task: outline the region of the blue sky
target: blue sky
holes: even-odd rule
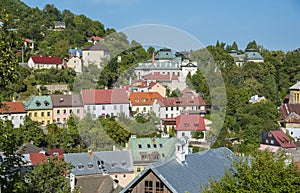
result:
[[[266,49],[277,50],[281,49],[285,51],[300,48],[300,1],[296,0],[253,0],[249,1],[233,0],[191,0],[187,1],[181,0],[166,1],[162,0],[21,0],[31,7],[39,7],[41,10],[47,4],[53,4],[60,10],[68,9],[77,14],[83,14],[94,20],[98,20],[107,27],[116,29],[117,31],[132,26],[146,24],[155,24],[166,25],[180,29],[190,34],[199,40],[205,45],[214,44],[218,40],[231,44],[235,40],[238,44],[240,49],[244,49],[248,42],[255,40],[258,44],[263,45]]]

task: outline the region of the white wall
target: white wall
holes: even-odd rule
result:
[[[25,120],[26,113],[16,113],[12,114],[0,114],[0,119],[5,120],[11,120],[14,128],[18,128],[22,125],[24,124],[24,120]]]
[[[126,117],[129,117],[129,104],[104,104],[102,105],[97,104],[93,105],[84,105],[84,115],[85,115],[90,112],[94,120],[101,116],[109,114],[110,115],[117,116],[122,112],[124,113]]]

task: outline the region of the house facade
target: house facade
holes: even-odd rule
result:
[[[182,114],[176,117],[176,127],[175,129],[177,138],[187,137],[189,141],[192,141],[205,142],[206,136],[206,128],[204,120],[204,118],[198,114]]]
[[[131,152],[133,163],[135,176],[136,176],[141,173],[144,169],[148,167],[150,163],[169,159],[174,158],[175,154],[175,145],[179,140],[176,138],[141,138],[131,137],[129,140],[129,148]]]
[[[109,115],[113,117],[117,117],[122,113],[124,113],[125,117],[129,117],[129,102],[126,90],[122,89],[104,89],[100,90],[82,90],[82,97],[84,108],[84,116],[89,113],[91,114],[94,120],[98,118],[99,117],[104,117],[107,115]]]
[[[133,113],[134,114],[138,113],[147,114],[153,111],[153,104],[155,99],[164,98],[157,92],[132,92],[129,97],[131,110]]]
[[[287,104],[283,103],[279,108],[280,115],[281,117],[281,121],[282,130],[289,134],[291,136],[296,140],[300,140],[300,104],[293,104],[291,103]]]
[[[81,96],[80,94],[73,94],[71,95],[51,95],[51,98],[53,106],[53,110],[52,114],[53,116],[53,120],[58,124],[66,124],[70,116],[73,115],[81,119],[83,119],[84,115],[83,105],[82,101]]]
[[[24,122],[26,114],[25,108],[22,102],[1,102],[0,105],[0,119],[4,120],[9,120],[11,121],[14,128],[19,128],[22,124],[23,126]]]
[[[206,112],[206,104],[202,98],[203,97],[197,96],[185,96],[187,95],[180,97],[174,97],[159,99],[155,101],[153,105],[153,109],[157,117],[159,117],[161,121],[161,127],[165,125],[169,128],[176,125],[176,121],[175,118],[181,114],[184,113],[195,114],[199,114],[202,116],[204,116]]]
[[[185,83],[186,78],[188,74],[192,75],[196,73],[197,69],[197,63],[189,60],[180,56],[176,56],[171,50],[172,49],[164,48],[159,50],[159,51],[156,55],[152,57],[152,60],[140,63],[135,67],[135,72],[139,80],[140,79],[146,79],[151,82],[155,81],[156,82],[160,82],[163,84],[168,84],[173,87],[171,83],[174,82],[174,85],[177,81],[179,86],[179,83]]]
[[[67,67],[69,68],[73,68],[77,74],[82,73],[82,59],[80,57],[74,56],[73,57],[69,57],[69,59],[67,63]]]
[[[36,121],[42,124],[42,126],[45,126],[52,123],[53,121],[52,112],[53,104],[52,106],[52,101],[50,96],[34,96],[29,100],[23,103],[28,116],[34,121]]]
[[[101,43],[96,43],[84,49],[82,49],[82,52],[83,66],[89,66],[87,65],[92,64],[96,65],[99,68],[103,68],[104,63],[105,59],[106,61],[110,59],[110,53],[108,49],[100,44]]]
[[[263,132],[262,133],[261,144],[259,149],[262,150],[268,149],[272,151],[272,152],[276,152],[279,148],[286,149],[296,149],[296,146],[294,142],[281,130],[273,130],[275,131]]]
[[[291,87],[289,89],[290,93],[289,102],[291,104],[300,104],[300,81],[298,82]]]
[[[63,68],[64,65],[62,59],[58,57],[44,56],[32,56],[28,61],[28,67],[35,69],[49,69],[54,68],[59,69]]]

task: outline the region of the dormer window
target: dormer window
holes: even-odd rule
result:
[[[121,164],[123,167],[126,166],[127,162],[123,160],[121,163]]]
[[[185,127],[189,127],[189,124],[187,123],[184,124]]]
[[[41,105],[40,101],[36,101],[36,105],[39,106]]]
[[[114,167],[116,166],[116,162],[111,162],[111,166]]]
[[[64,101],[65,100],[61,97],[59,100],[60,103]]]
[[[199,124],[197,123],[193,125],[196,127],[199,127]]]
[[[49,104],[49,102],[48,101],[44,101],[45,106],[48,106]]]
[[[84,165],[80,163],[78,165],[78,169],[83,169],[84,167]]]
[[[88,168],[93,168],[93,164],[90,162],[87,164]]]

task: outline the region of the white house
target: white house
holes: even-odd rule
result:
[[[47,69],[54,68],[59,69],[63,68],[64,65],[61,58],[57,57],[45,56],[32,56],[28,61],[28,67],[36,69]]]
[[[0,105],[0,119],[5,120],[11,120],[14,128],[19,128],[20,126],[24,124],[24,122],[26,114],[25,108],[22,102],[1,102]]]
[[[120,113],[124,113],[124,114],[127,118],[129,115],[129,100],[125,89],[103,89],[101,90],[82,90],[82,99],[84,107],[84,116],[89,113],[92,115],[93,119],[96,119],[101,116],[103,117],[107,115],[109,115],[115,117],[119,116]]]
[[[78,57],[74,56],[75,57],[70,57],[67,63],[67,67],[69,68],[73,68],[74,69],[76,73],[82,73],[82,59]]]
[[[202,116],[204,116],[206,112],[206,105],[202,97],[198,96],[184,96],[182,97],[174,97],[158,99],[154,102],[153,107],[153,111],[155,112],[156,116],[160,118],[161,122],[161,127],[166,124],[167,128],[171,128],[173,124],[175,126],[176,122],[175,118],[181,114],[187,112],[191,114],[198,114]]]
[[[238,67],[242,67],[246,62],[253,62],[257,63],[264,62],[264,59],[259,52],[255,49],[247,49],[244,54],[239,53],[238,51],[234,50],[229,51],[229,53],[234,59],[235,63]]]
[[[152,57],[152,60],[140,63],[135,67],[135,73],[139,79],[145,79],[152,82],[156,80],[158,82],[170,84],[171,87],[173,85],[168,82],[176,81],[174,82],[184,83],[188,74],[192,75],[196,73],[197,69],[197,63],[189,60],[178,55],[172,53],[171,49],[164,48],[159,50],[159,51],[156,55]],[[180,86],[183,87],[185,86]]]

